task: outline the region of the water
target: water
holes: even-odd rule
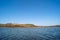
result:
[[[60,40],[60,28],[54,27],[56,28],[0,28],[0,40]]]

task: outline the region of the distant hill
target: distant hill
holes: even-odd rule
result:
[[[40,28],[51,27],[60,27],[60,25],[48,26],[39,26],[32,24],[16,24],[8,23],[6,24],[0,24],[0,27],[16,27],[27,28]]]
[[[0,27],[38,27],[36,25],[30,24],[16,24],[8,23],[6,24],[0,24]]]
[[[60,25],[54,25],[52,26],[47,26],[50,27],[60,27]]]

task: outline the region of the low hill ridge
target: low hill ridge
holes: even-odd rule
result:
[[[29,27],[34,28],[40,28],[51,27],[60,27],[60,25],[56,25],[50,26],[39,26],[32,24],[16,24],[8,23],[6,24],[0,24],[0,27],[18,27],[27,28],[31,28]]]

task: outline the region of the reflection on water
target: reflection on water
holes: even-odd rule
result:
[[[0,28],[0,40],[60,40],[60,28]]]

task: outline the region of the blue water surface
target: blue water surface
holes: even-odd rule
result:
[[[59,27],[56,27],[52,28],[0,28],[0,40],[60,40],[60,28]]]

